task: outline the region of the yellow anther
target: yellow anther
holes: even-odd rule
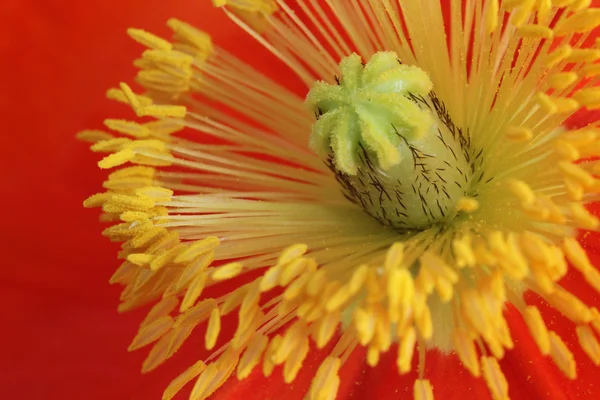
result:
[[[100,207],[111,198],[114,194],[115,193],[111,193],[106,192],[102,193],[95,194],[89,197],[83,202],[83,206],[86,208]]]
[[[409,327],[406,332],[402,337],[398,346],[397,365],[400,374],[408,373],[411,369],[414,350],[416,345],[416,331],[413,327]]]
[[[138,253],[134,253],[127,256],[127,260],[132,263],[139,266],[145,266],[150,264],[151,263],[155,256],[151,255],[152,254]]]
[[[505,400],[509,398],[508,391],[508,384],[506,378],[502,372],[497,359],[493,357],[481,357],[481,366],[484,378],[494,400]]]
[[[417,379],[414,383],[413,392],[413,396],[414,400],[433,400],[434,398],[433,394],[433,390],[429,380],[423,379]]]
[[[207,33],[203,32],[188,24],[177,19],[168,19],[167,24],[176,34],[175,38],[178,40],[193,46],[196,50],[195,54],[200,60],[204,60],[212,54],[213,50],[213,46],[211,38]]]
[[[566,7],[572,4],[575,0],[552,0],[552,5],[559,8]]]
[[[576,33],[585,33],[594,29],[600,24],[600,9],[596,8],[589,8],[580,11],[563,20],[559,21],[554,29],[555,33],[558,35],[564,36]]]
[[[485,14],[485,27],[488,34],[492,33],[496,30],[498,25],[499,9],[499,0],[492,0],[487,2],[486,6],[487,8]]]
[[[511,11],[513,10],[520,5],[524,1],[522,0],[503,0],[502,3],[502,8],[507,11]]]
[[[283,250],[278,258],[277,265],[282,265],[286,264],[303,255],[307,252],[308,248],[307,244],[296,244],[291,246],[290,246]]]
[[[594,88],[590,88],[582,89],[576,92],[573,96],[574,100],[575,99],[584,106],[589,109],[596,109],[600,108],[600,88]]]
[[[538,309],[534,306],[527,306],[523,313],[523,317],[534,340],[543,355],[550,355],[550,341],[549,332]]]
[[[263,359],[263,373],[267,378],[271,375],[275,367],[275,365],[272,361],[273,355],[279,346],[281,342],[282,338],[280,335],[275,335],[268,344]]]
[[[184,297],[181,303],[180,308],[180,312],[184,312],[194,305],[194,304],[198,299],[201,295],[205,287],[207,279],[207,275],[204,273],[199,273],[193,279],[188,286]],[[200,303],[204,305],[204,301]],[[211,305],[208,302],[207,305]]]
[[[153,228],[135,237],[131,241],[131,243],[134,248],[138,248],[143,247],[147,245],[153,241],[165,235],[168,231],[163,227],[153,227]]]
[[[550,12],[552,8],[552,0],[538,0],[537,5],[537,15],[538,23],[545,24],[547,25],[550,14]]]
[[[555,291],[548,297],[549,303],[557,309],[573,322],[579,324],[589,323],[592,318],[592,312],[584,303],[571,293],[559,287],[557,287]]]
[[[511,18],[511,23],[518,27],[524,24],[529,18],[533,10],[536,0],[521,0],[519,6],[513,12]]]
[[[138,58],[133,61],[133,65],[137,68],[142,70],[155,68],[157,66],[155,62],[144,58]],[[127,102],[127,101],[128,100],[124,101]]]
[[[123,103],[127,104],[131,104],[129,99],[121,89],[111,88],[106,92],[106,96],[108,99],[117,101]],[[135,95],[135,96],[142,107],[152,104],[152,99],[146,96],[140,95]]]
[[[102,169],[107,169],[122,165],[134,159],[135,155],[134,151],[128,148],[109,155],[98,162],[98,166]]]
[[[127,144],[131,142],[131,140],[127,138],[114,138],[112,139],[104,140],[97,142],[89,148],[94,152],[112,153],[116,152],[120,150]]]
[[[158,50],[169,51],[172,49],[172,45],[167,41],[153,34],[140,29],[130,28],[127,31],[128,35],[137,42],[149,48]]]
[[[460,294],[462,312],[463,316],[468,323],[471,329],[481,334],[485,337],[492,337],[492,327],[488,322],[489,317],[480,295],[474,290],[465,290]]]
[[[573,48],[569,45],[562,45],[549,54],[546,60],[546,65],[548,69],[552,68],[560,63],[570,56],[573,52]]]
[[[598,219],[594,216],[580,203],[572,203],[570,207],[571,215],[575,223],[580,227],[584,229],[595,230],[599,227],[599,223]]]
[[[172,381],[165,390],[163,394],[162,400],[170,400],[186,385],[203,372],[206,368],[206,364],[202,361],[199,361],[194,364]]]
[[[569,195],[570,199],[573,201],[581,201],[585,192],[583,187],[576,181],[573,181],[575,180],[569,178],[565,178],[564,180],[565,186]]]
[[[146,88],[164,92],[175,93],[180,93],[189,90],[189,81],[188,77],[183,77],[175,75],[174,74],[157,69],[149,69],[145,70],[139,71],[136,77],[137,82]]]
[[[542,25],[530,24],[526,24],[518,27],[517,31],[519,35],[529,38],[542,39],[549,39],[553,38],[554,34],[553,30],[547,26]]]
[[[559,167],[562,172],[565,176],[570,178],[580,184],[583,188],[588,189],[593,187],[596,181],[593,175],[577,165],[566,161],[564,161],[559,163]]]
[[[563,139],[576,146],[581,147],[591,145],[596,141],[599,135],[598,131],[593,130],[584,128],[583,129],[565,132],[562,136]]]
[[[404,244],[401,242],[397,242],[392,245],[387,251],[385,260],[384,264],[384,268],[387,272],[395,269],[400,268],[403,260],[404,248]]]
[[[576,330],[579,342],[582,348],[593,362],[596,366],[600,365],[600,344],[596,338],[595,334],[589,326],[578,326]]]
[[[572,4],[568,7],[571,11],[576,12],[583,10],[587,8],[592,4],[592,0],[574,0]]]
[[[194,59],[189,55],[181,52],[175,51],[153,50],[147,50],[142,53],[144,59],[158,63],[162,63],[178,68],[187,68],[192,64]]]
[[[282,266],[273,266],[266,271],[261,278],[260,289],[263,293],[264,292],[268,291],[279,285],[279,281],[282,270]]]
[[[474,377],[479,377],[481,373],[480,369],[480,365],[477,352],[473,338],[472,339],[473,334],[461,328],[454,328],[453,340],[455,351],[463,364]]]
[[[564,374],[570,379],[575,379],[577,375],[576,368],[576,364],[573,355],[561,338],[554,332],[550,332],[550,340],[551,350],[550,354],[552,358],[555,363]]]
[[[146,187],[139,188],[135,190],[136,195],[149,198],[156,202],[166,202],[170,201],[173,195],[173,191],[167,188],[150,186]]]
[[[490,265],[496,265],[497,263],[496,257],[481,243],[480,243],[473,247],[473,253],[478,263]]]
[[[548,96],[547,99],[540,100],[540,105],[542,105],[549,114],[567,114],[572,113],[577,110],[580,106],[579,102],[573,98],[559,97],[552,97]],[[542,99],[539,96],[538,99]]]
[[[340,359],[335,357],[329,356],[321,364],[313,380],[308,394],[309,400],[334,399],[337,391],[337,387],[339,386],[340,380],[338,373],[341,363]]]
[[[348,288],[350,295],[354,295],[360,292],[367,278],[370,266],[366,265],[362,265],[356,268],[348,284]],[[315,279],[312,277],[311,282]]]
[[[330,313],[321,318],[318,323],[317,335],[316,340],[318,348],[322,348],[330,342],[336,331],[339,325],[339,313]]]
[[[170,331],[174,324],[174,321],[172,317],[168,315],[164,315],[151,322],[147,326],[142,326],[128,348],[128,351],[132,351],[143,347],[164,336],[168,332]]]
[[[241,358],[237,368],[237,378],[241,380],[249,376],[253,369],[258,365],[261,360],[261,357],[269,342],[267,337],[260,334],[256,334],[251,339],[242,357]]]
[[[127,211],[120,214],[120,220],[124,222],[130,222],[149,219],[149,214],[145,212],[137,211]]]
[[[318,269],[314,274],[310,280],[307,285],[306,292],[309,296],[314,297],[318,295],[323,289],[327,283],[327,279],[324,270]]]
[[[76,138],[79,140],[84,141],[90,143],[96,143],[101,141],[105,141],[109,140],[114,139],[114,136],[109,133],[99,130],[85,130],[77,133]]]
[[[151,151],[155,151],[161,153],[167,152],[167,147],[165,143],[159,140],[151,139],[147,139],[145,140],[137,140],[128,142],[124,147],[126,149],[130,149],[137,152]]]
[[[125,97],[129,103],[130,105],[136,113],[137,114],[139,114],[138,110],[141,109],[142,105],[138,97],[127,84],[121,81],[120,86],[120,87]],[[152,105],[146,105],[148,106],[144,106],[144,107],[148,107]]]
[[[151,135],[151,131],[144,126],[137,123],[133,121],[120,120],[116,119],[107,119],[103,122],[108,128],[117,132],[125,134],[131,136],[135,138],[145,138]]]
[[[285,290],[283,295],[284,299],[291,301],[292,300],[297,298],[301,295],[305,288],[307,283],[312,277],[312,273],[304,273],[290,284]],[[260,288],[263,292],[264,285],[261,279],[261,284]]]
[[[216,7],[230,6],[237,9],[241,11],[254,12],[263,13],[269,15],[277,10],[277,5],[275,0],[213,0],[213,5]]]
[[[541,92],[537,93],[536,98],[538,103],[544,111],[548,114],[556,114],[558,111],[558,107],[550,96],[544,93]]]
[[[564,140],[555,140],[555,145],[554,147],[559,156],[564,159],[570,161],[574,161],[580,158],[580,154],[577,148],[572,144]]]
[[[144,124],[144,126],[153,132],[158,134],[169,135],[173,133],[179,132],[185,128],[181,120],[177,119],[162,119],[160,120],[152,121]]]
[[[407,269],[391,271],[388,279],[387,290],[389,309],[389,313],[390,319],[394,322],[398,321],[402,313],[409,308],[413,301],[414,300],[415,286],[413,279],[410,273]]]
[[[600,64],[592,64],[590,65],[586,65],[581,68],[581,73],[583,77],[588,78],[594,77],[600,75]]]
[[[218,268],[212,273],[211,278],[216,281],[228,280],[238,275],[242,272],[243,268],[242,264],[238,262],[233,262],[224,265]]]
[[[221,322],[219,310],[216,306],[211,312],[208,324],[205,335],[205,346],[207,350],[211,350],[215,345],[220,332]]]
[[[479,208],[479,203],[475,198],[469,197],[461,197],[458,201],[456,206],[458,211],[466,212],[467,213],[471,213],[475,211]]]
[[[563,90],[567,88],[573,84],[578,80],[578,75],[574,72],[563,72],[554,74],[548,78],[547,82],[548,82],[549,86],[557,90]]]
[[[354,313],[354,317],[353,319],[357,333],[359,341],[361,345],[365,346],[370,343],[375,333],[375,326],[376,322],[374,314],[368,310],[365,310],[361,308],[357,308]]]
[[[306,327],[304,322],[298,321],[287,329],[277,350],[272,357],[272,361],[277,365],[283,364],[290,354],[297,343],[301,341],[302,338],[306,336]]]
[[[471,240],[470,236],[466,235],[459,239],[454,239],[452,242],[452,246],[457,266],[460,268],[467,266],[470,267],[474,267],[476,264],[476,259],[475,255],[471,246]]]
[[[332,312],[342,307],[350,298],[350,294],[347,286],[342,286],[328,298],[327,302],[325,307],[328,312]]]
[[[151,116],[157,118],[166,117],[183,118],[186,116],[187,110],[185,106],[173,105],[148,105],[150,106],[145,106],[136,110],[137,115],[141,117],[144,116]]]
[[[415,323],[418,330],[421,336],[425,341],[430,340],[433,334],[433,324],[431,316],[431,312],[428,306],[425,303],[423,306],[423,312],[419,315],[415,316]]]
[[[121,194],[114,194],[111,198],[103,207],[104,211],[109,212],[123,212],[131,210],[132,211],[147,211],[156,205],[153,199],[143,196],[136,196]]]
[[[585,271],[584,276],[584,277],[590,286],[593,287],[596,292],[600,293],[600,273],[597,269],[593,268],[592,268]]]
[[[144,177],[152,179],[155,177],[156,169],[144,166],[131,166],[133,167],[128,167],[120,169],[111,173],[108,178],[111,179],[119,179],[133,177]]]
[[[195,242],[187,246],[182,252],[178,254],[174,261],[177,263],[186,263],[191,261],[197,257],[215,249],[219,245],[220,239],[214,236],[210,236],[203,239]]]
[[[532,130],[524,127],[511,127],[507,129],[506,136],[508,140],[515,142],[528,142],[533,138],[533,134]]]
[[[507,236],[507,241],[503,240],[501,232],[496,231],[489,235],[489,239],[491,247],[495,251],[499,261],[500,266],[504,269],[509,276],[517,280],[521,280],[525,278],[529,272],[528,268],[528,264],[525,258],[521,252],[518,244],[518,240],[515,234],[511,232]]]
[[[537,263],[542,263],[540,264],[546,265],[550,264],[552,260],[552,255],[549,250],[549,248],[539,236],[530,232],[525,232],[519,236],[520,240],[520,245],[524,252],[527,257]]]
[[[567,62],[578,63],[587,63],[597,61],[600,57],[600,49],[582,49],[573,49],[572,55],[571,53],[566,59]]]
[[[309,266],[310,260],[306,258],[301,257],[297,258],[282,266],[281,274],[279,276],[279,285],[286,287],[294,279],[304,272],[305,272],[308,266]]]
[[[169,249],[164,251],[160,251],[154,258],[150,264],[150,268],[154,271],[156,271],[162,268],[166,265],[171,263],[182,250],[185,246],[183,244],[179,244]],[[164,231],[157,231],[157,236],[160,236],[160,233],[164,235]]]
[[[528,184],[523,181],[512,179],[507,182],[509,190],[518,198],[522,205],[527,206],[533,206],[536,200],[536,196],[535,194]]]
[[[453,283],[457,283],[459,278],[458,273],[452,267],[448,266],[444,260],[439,256],[431,252],[426,252],[420,257],[421,267],[425,268],[430,271],[434,274],[436,279],[440,278],[445,279]]]
[[[147,250],[147,252],[152,254],[156,254],[165,249],[171,248],[179,243],[179,235],[176,231],[172,231],[162,237],[151,245]]]

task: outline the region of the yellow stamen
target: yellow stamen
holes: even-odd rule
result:
[[[538,309],[533,306],[528,306],[524,311],[523,316],[528,327],[531,332],[532,336],[539,348],[541,353],[545,355],[549,355],[551,350],[549,332]]]
[[[550,340],[551,350],[550,354],[553,360],[556,364],[566,376],[570,379],[575,379],[577,375],[575,361],[573,355],[569,350],[566,345],[558,335],[554,332],[550,332]]]
[[[508,384],[504,375],[501,370],[496,358],[490,357],[481,357],[481,365],[484,378],[491,393],[494,400],[509,400],[508,391]]]
[[[595,336],[593,330],[588,326],[578,326],[576,331],[579,342],[582,348],[594,363],[596,365],[600,365],[600,344]]]
[[[167,41],[151,33],[138,29],[131,28],[126,31],[133,39],[141,44],[150,48],[155,49],[166,51],[170,51],[172,48],[171,44]]]
[[[213,280],[218,281],[230,279],[238,275],[242,271],[243,267],[242,263],[237,262],[233,262],[222,266],[215,270],[211,276]]]
[[[414,400],[433,400],[434,398],[433,394],[433,390],[429,380],[421,379],[416,379],[414,385],[413,392],[413,396]]]

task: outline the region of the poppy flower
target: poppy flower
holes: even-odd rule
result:
[[[546,2],[453,2],[444,11],[438,2],[329,2],[325,9],[316,2],[299,2],[296,10],[283,2],[231,1],[219,5],[234,22],[252,35],[298,76],[293,89],[306,85],[306,102],[296,92],[257,72],[212,42],[208,35],[177,19],[168,20],[174,34],[171,41],[134,28],[129,35],[149,48],[136,63],[142,95],[125,83],[108,91],[108,97],[131,106],[139,120],[109,119],[104,122],[109,131],[89,130],[79,134],[97,152],[109,154],[98,163],[101,168],[115,168],[103,185],[106,191],[90,197],[84,205],[102,207],[104,221],[113,223],[103,234],[123,243],[119,255],[123,262],[111,280],[125,285],[120,310],[125,311],[155,303],[129,348],[153,345],[142,369],[153,370],[176,353],[193,331],[204,328],[205,353],[196,349],[199,360],[169,385],[163,398],[170,398],[191,380],[191,399],[242,394],[246,377],[257,387],[257,375],[281,374],[293,394],[318,399],[340,396],[389,397],[390,382],[402,382],[395,395],[422,399],[479,393],[486,385],[492,398],[570,396],[569,388],[550,366],[538,372],[528,362],[545,364],[547,355],[570,380],[590,373],[589,361],[575,361],[576,345],[596,364],[599,360],[597,300],[594,293],[600,280],[593,258],[575,238],[578,229],[595,230],[599,222],[587,206],[596,199],[595,121],[584,128],[565,131],[562,124],[581,107],[596,108],[597,51],[588,44],[599,17],[586,1]],[[563,314],[580,342],[566,344],[563,322],[551,329],[552,308]],[[452,383],[447,371],[461,361],[466,386]],[[263,386],[265,392],[281,390],[274,381]],[[533,376],[533,384],[518,383],[526,376]],[[373,370],[355,367],[363,359]]]

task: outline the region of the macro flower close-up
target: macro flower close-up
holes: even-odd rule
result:
[[[96,106],[88,127],[77,125],[76,140],[90,147],[91,157],[72,162],[76,183],[84,207],[75,214],[90,219],[78,240],[77,224],[69,227],[71,259],[104,265],[109,274],[70,293],[100,300],[92,289],[110,283],[121,290],[115,313],[96,313],[78,301],[94,332],[70,362],[52,361],[52,369],[103,368],[119,391],[106,390],[104,396],[127,399],[440,399],[594,399],[600,396],[600,243],[599,238],[600,110],[600,1],[584,0],[188,0],[176,2],[172,16],[166,3],[133,19],[121,36],[138,55],[130,60],[110,55],[110,43],[99,41],[95,47],[107,64],[132,64],[133,68],[104,88],[111,106]],[[59,304],[54,308],[63,330],[73,324],[72,308]],[[101,367],[86,352],[90,345],[99,353],[124,352]],[[91,225],[109,244],[94,246],[88,240]],[[87,99],[68,98],[83,111]],[[131,333],[128,347],[115,338]],[[67,267],[56,276],[74,277]],[[87,172],[95,161],[99,171]],[[96,388],[80,384],[93,395]]]

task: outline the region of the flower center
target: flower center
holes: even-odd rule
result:
[[[432,90],[432,84],[426,73],[417,67],[402,65],[393,52],[381,52],[374,55],[365,66],[356,54],[344,59],[340,62],[341,77],[334,86],[320,81],[308,92],[307,101],[313,108],[317,118],[311,137],[311,148],[324,157],[330,169],[334,172],[346,198],[359,205],[370,215],[385,225],[400,231],[422,230],[437,224],[447,223],[455,219],[459,211],[471,211],[476,208],[476,184],[484,179],[482,151],[472,146],[467,132],[455,125],[444,104]]]

